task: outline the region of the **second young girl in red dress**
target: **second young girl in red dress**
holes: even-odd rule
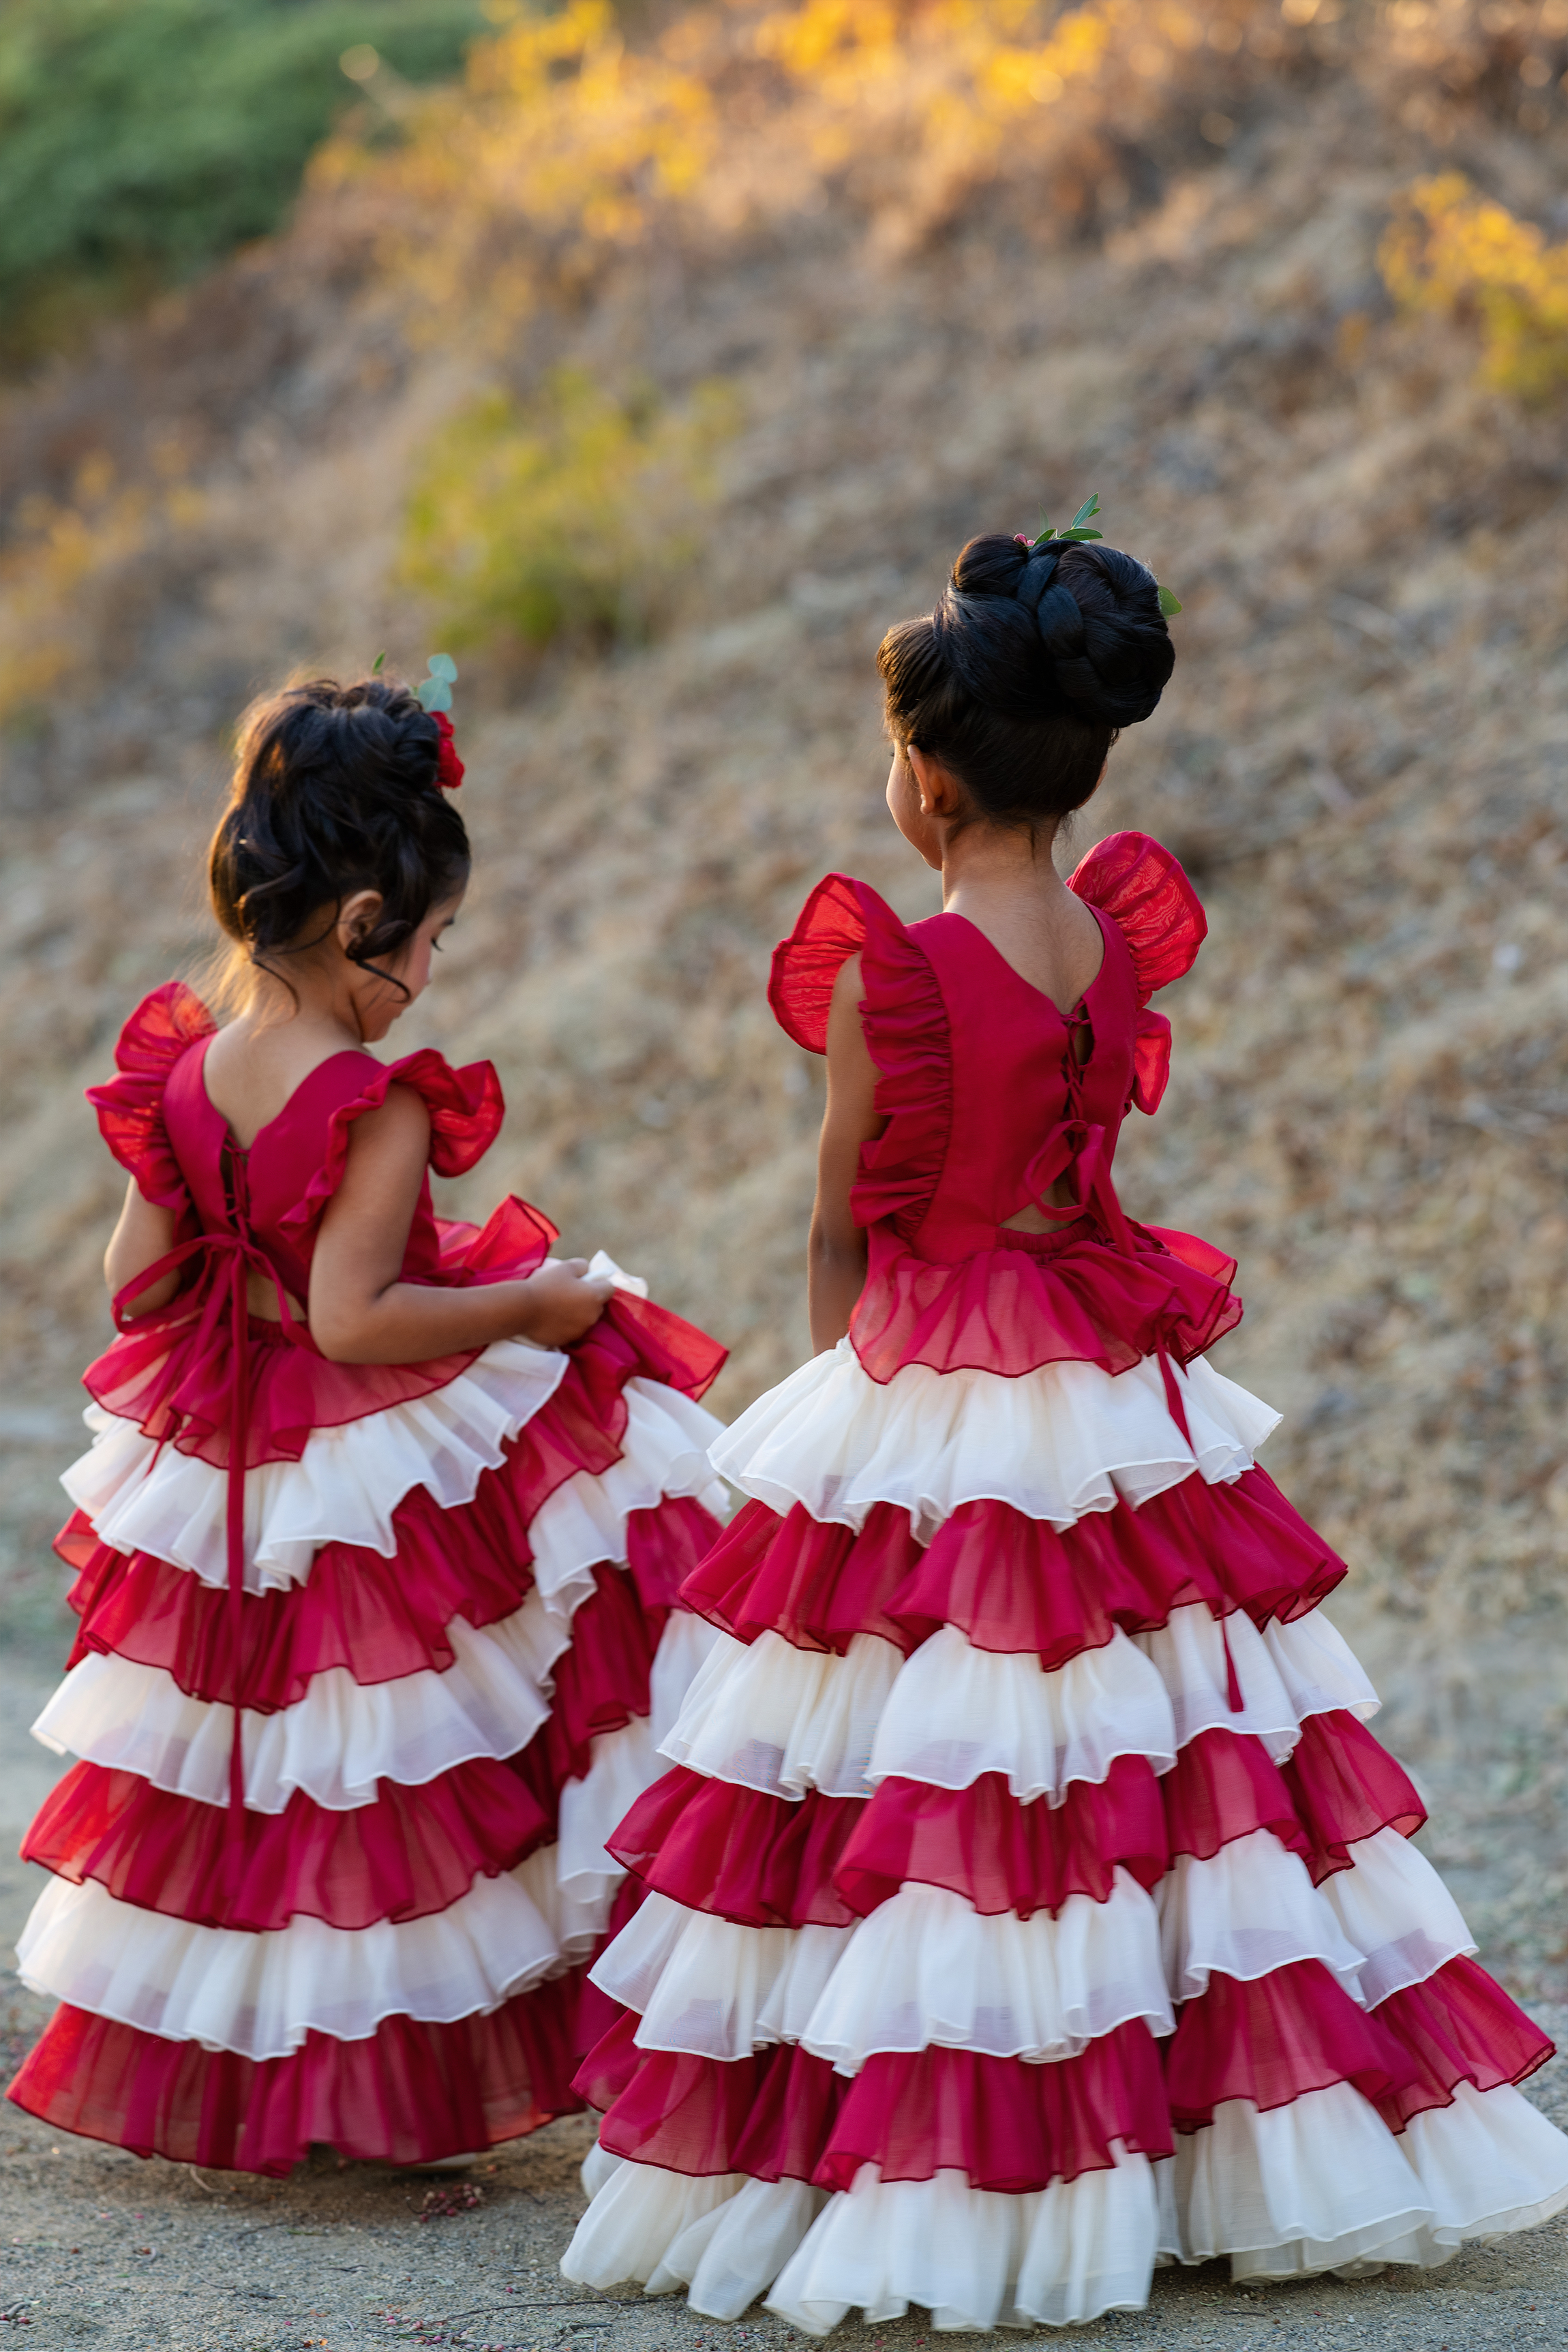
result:
[[[282,2172],[317,2141],[350,2156],[417,2163],[468,2156],[575,2107],[583,1966],[603,1936],[621,1873],[604,1839],[656,1769],[655,1747],[713,1635],[673,1597],[718,1530],[722,1497],[705,1456],[719,1426],[697,1403],[723,1352],[611,1267],[549,1258],[554,1228],[512,1198],[479,1230],[435,1216],[427,1176],[471,1170],[501,1127],[502,1097],[489,1064],[453,1068],[429,1049],[384,1063],[368,1051],[422,990],[470,871],[449,723],[404,688],[378,680],[289,688],[252,712],[210,862],[213,906],[236,950],[240,1011],[226,1027],[179,982],[155,990],[125,1025],[113,1076],[90,1097],[130,1182],[107,1264],[121,1336],[88,1374],[93,1446],[65,1479],[77,1509],[61,1539],[80,1624],[70,1671],[36,1730],[78,1759],[35,1822],[23,1851],[55,1874],[18,1947],[23,1979],[62,2003],[9,2095],[57,2127],[205,2166]]]
[[[1171,1034],[1150,1000],[1193,964],[1205,923],[1178,861],[1141,834],[1104,840],[1063,884],[1049,855],[1061,819],[1092,794],[1118,728],[1152,711],[1173,661],[1153,578],[1123,552],[1050,540],[973,541],[933,615],[896,628],[882,646],[896,824],[943,884],[943,912],[906,927],[865,884],[830,876],[776,955],[771,1001],[789,1035],[828,1058],[828,1098],[812,1248],[813,1360],[741,1417],[713,1459],[751,1499],[684,1591],[722,1633],[663,1749],[675,1764],[610,1839],[648,1893],[595,1973],[626,2011],[579,2077],[605,2116],[568,2275],[688,2290],[699,2311],[733,2317],[755,2296],[807,2332],[927,2305],[939,2328],[1071,2322],[1145,2302],[1157,2262],[1226,2255],[1241,2278],[1446,2259],[1462,2241],[1524,2227],[1568,2205],[1568,2144],[1514,2088],[1551,2046],[1477,1965],[1463,1918],[1411,1839],[1424,1811],[1410,1780],[1365,1728],[1375,1694],[1320,1605],[1345,1570],[1254,1461],[1277,1416],[1208,1365],[1204,1351],[1238,1320],[1229,1261],[1200,1241],[1130,1223],[1110,1181],[1123,1115],[1160,1104]]]

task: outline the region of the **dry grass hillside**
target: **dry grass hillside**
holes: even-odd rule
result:
[[[1400,1736],[1455,1792],[1450,1862],[1474,1864],[1496,1949],[1536,1990],[1568,1980],[1564,1937],[1528,1857],[1558,1826],[1568,1240],[1568,484],[1564,397],[1564,0],[795,0],[647,10],[625,34],[582,0],[543,24],[521,16],[473,57],[468,87],[322,152],[292,230],[0,403],[0,777],[6,795],[0,1137],[11,1623],[37,1633],[57,1587],[43,1553],[77,1370],[107,1327],[96,1265],[118,1187],[79,1097],[135,996],[204,948],[196,866],[233,715],[258,682],[454,644],[478,873],[441,983],[404,1028],[502,1067],[510,1122],[461,1205],[521,1189],[587,1249],[602,1242],[734,1348],[716,1403],[733,1412],[804,1351],[800,1272],[820,1076],[772,1026],[761,996],[767,950],[825,868],[858,871],[911,914],[935,903],[883,813],[874,646],[889,620],[930,602],[959,542],[1101,496],[1109,526],[1183,596],[1177,674],[1155,719],[1125,740],[1073,846],[1130,824],[1172,841],[1201,883],[1212,933],[1196,973],[1167,1000],[1179,1041],[1166,1108],[1125,1144],[1124,1200],[1234,1250],[1249,1313],[1221,1362],[1289,1411],[1269,1462],[1359,1569],[1361,1629],[1393,1671]],[[1413,209],[1405,192],[1440,172],[1498,200],[1486,214],[1451,185]]]

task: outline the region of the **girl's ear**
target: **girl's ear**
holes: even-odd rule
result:
[[[906,748],[905,756],[915,780],[919,793],[921,814],[927,817],[950,818],[959,814],[964,797],[958,781],[941,761],[911,743]]]
[[[346,955],[370,934],[380,916],[384,902],[382,893],[367,888],[355,892],[340,905],[333,932],[338,944]]]

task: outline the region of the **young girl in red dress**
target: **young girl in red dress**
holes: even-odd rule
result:
[[[604,1261],[552,1260],[552,1225],[512,1197],[479,1229],[434,1215],[427,1172],[465,1173],[496,1138],[504,1107],[490,1065],[453,1068],[430,1049],[384,1063],[368,1051],[423,991],[470,870],[449,721],[404,688],[374,678],[288,688],[251,712],[209,863],[214,910],[233,944],[241,1009],[225,1027],[177,981],[148,996],[121,1032],[115,1076],[90,1091],[105,1139],[131,1178],[106,1264],[120,1336],[87,1375],[94,1443],[64,1481],[77,1508],[60,1540],[80,1625],[68,1675],[35,1728],[47,1745],[79,1758],[34,1822],[23,1852],[54,1873],[18,1947],[24,1981],[63,2002],[9,2094],[58,2127],[201,2165],[282,2173],[314,2143],[407,2164],[468,2156],[575,2107],[582,1966],[602,1937],[620,1874],[603,1841],[657,1769],[655,1747],[713,1635],[673,1595],[718,1530],[722,1497],[705,1454],[720,1426],[697,1403],[723,1352]]]
[[[1146,835],[1115,835],[1059,880],[1052,836],[1095,790],[1118,729],[1152,711],[1174,659],[1153,578],[1121,551],[1052,538],[972,541],[932,616],[894,628],[879,655],[894,754],[887,797],[899,830],[943,880],[943,912],[906,927],[867,886],[835,875],[819,885],[775,959],[770,1001],[789,1035],[828,1058],[828,1097],[809,1263],[814,1359],[741,1417],[712,1458],[750,1500],[683,1591],[722,1633],[662,1750],[674,1763],[609,1841],[648,1892],[594,1973],[626,2011],[578,2077],[605,2115],[566,2274],[604,2286],[630,2277],[731,2318],[755,2298],[815,2335],[858,2305],[874,2324],[923,2304],[943,2329],[1080,2321],[1146,2302],[1155,2264],[1226,2255],[1244,2279],[1447,2258],[1463,2240],[1525,2227],[1568,2205],[1568,2144],[1513,2087],[1552,2047],[1476,1964],[1465,1922],[1410,1838],[1424,1818],[1412,1783],[1364,1727],[1375,1694],[1320,1606],[1345,1570],[1254,1462],[1278,1416],[1205,1360],[1241,1313],[1218,1250],[1127,1219],[1110,1179],[1123,1115],[1159,1107],[1171,1036],[1151,997],[1191,967],[1206,926],[1180,864]]]

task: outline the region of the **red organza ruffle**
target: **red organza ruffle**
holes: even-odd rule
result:
[[[1117,1628],[1134,1633],[1163,1625],[1174,1609],[1201,1601],[1218,1616],[1241,1607],[1258,1625],[1307,1614],[1341,1581],[1346,1568],[1285,1499],[1265,1471],[1254,1467],[1232,1483],[1210,1488],[1194,1475],[1135,1507],[1123,1501],[1060,1532],[994,1499],[961,1504],[922,1552],[905,1512],[887,1503],[873,1506],[859,1534],[837,1523],[818,1523],[799,1505],[783,1518],[756,1500],[744,1507],[681,1590],[685,1603],[744,1643],[775,1630],[798,1648],[843,1653],[857,1633],[872,1633],[909,1652],[942,1625],[954,1624],[979,1649],[1037,1653],[1047,1671],[1110,1641]]]
[[[1310,2091],[1347,2082],[1374,2102],[1399,2089],[1414,2072],[1404,2048],[1379,2020],[1361,2010],[1321,1961],[1295,1961],[1251,1982],[1212,1974],[1205,1992],[1184,2004],[1164,2057],[1165,2084],[1171,2116],[1177,2129],[1188,2133],[1212,2122],[1215,2106],[1227,2100],[1244,2100],[1265,2111],[1285,2105]]]
[[[452,1178],[468,1172],[489,1148],[504,1121],[504,1101],[497,1072],[488,1061],[454,1068],[434,1049],[425,1048],[378,1068],[369,1065],[359,1092],[335,1108],[328,1120],[324,1155],[295,1204],[279,1217],[279,1229],[299,1235],[316,1223],[342,1180],[353,1124],[384,1104],[394,1084],[419,1093],[430,1120],[429,1165],[440,1175]]]
[[[96,1401],[117,1418],[134,1421],[150,1436],[222,1468],[227,1461],[234,1370],[227,1328],[204,1337],[198,1315],[203,1293],[184,1292],[174,1308],[142,1319],[88,1370],[83,1381]],[[312,1431],[343,1425],[447,1386],[475,1361],[480,1349],[409,1366],[331,1363],[308,1343],[289,1341],[279,1324],[252,1318],[249,1327],[247,1465],[299,1459]],[[619,1391],[637,1376],[700,1397],[716,1376],[728,1352],[693,1326],[650,1301],[616,1290],[599,1322],[570,1352],[601,1418],[617,1439],[626,1421]],[[484,1230],[447,1228],[445,1241],[461,1229],[484,1280],[530,1273],[542,1259],[551,1228],[522,1202],[505,1202]],[[516,1226],[517,1256],[498,1265],[494,1228]],[[462,1267],[453,1259],[450,1278],[463,1280]]]
[[[308,1582],[243,1598],[238,1681],[244,1706],[266,1714],[300,1703],[314,1676],[341,1667],[363,1686],[396,1680],[421,1671],[447,1672],[455,1662],[454,1624],[487,1627],[515,1614],[532,1582],[525,1543],[510,1557],[489,1543],[462,1506],[444,1515],[445,1558],[435,1541],[401,1550],[393,1560],[356,1548],[330,1546],[318,1555]],[[81,1620],[69,1664],[93,1654],[111,1654],[167,1672],[186,1694],[216,1704],[234,1704],[236,1679],[228,1596],[188,1572],[144,1553],[122,1556],[95,1543],[69,1597]],[[618,1695],[643,1689],[666,1610],[644,1599],[626,1572],[603,1565],[595,1571],[598,1591],[573,1620],[574,1674],[592,1706],[605,1688]],[[649,1584],[677,1582],[699,1532],[686,1498],[673,1498],[637,1515],[637,1546]],[[658,1565],[667,1537],[674,1563],[661,1576]]]
[[[1391,1825],[1406,1837],[1414,1835],[1427,1818],[1426,1810],[1407,1774],[1381,1746],[1364,1724],[1348,1710],[1335,1710],[1305,1719],[1297,1746],[1281,1773],[1310,1841],[1304,1854],[1316,1883],[1351,1864],[1350,1844]]]
[[[861,954],[864,995],[858,1006],[866,1044],[878,1070],[874,1107],[887,1123],[881,1137],[862,1146],[851,1202],[856,1221],[865,1226],[885,1218],[908,1237],[919,1227],[936,1192],[952,1118],[951,1046],[947,1012],[940,982],[921,946],[874,889],[845,876],[830,874],[813,890],[790,937],[773,950],[768,1002],[787,1034],[812,1052],[826,1052],[828,1011],[838,971],[850,956]]]
[[[1206,916],[1178,859],[1161,844],[1142,833],[1125,831],[1108,836],[1085,854],[1067,885],[1082,899],[1111,916],[1126,941],[1133,967],[1139,1004],[1191,970],[1207,931]]]
[[[822,2060],[785,2043],[731,2063],[635,2048],[629,2019],[595,2049],[577,2076],[577,2086],[590,2100],[621,2084],[601,2127],[601,2144],[614,2154],[696,2177],[739,2171],[762,2179],[800,2179],[831,2189],[848,2189],[862,2163],[878,2164],[883,2179],[924,2179],[943,2169],[962,2170],[975,2187],[1019,2195],[1111,2165],[1113,2140],[1154,2157],[1170,2153],[1173,2145],[1156,2048],[1145,2026],[1135,2021],[1092,2042],[1079,2057],[1043,2065],[945,2049],[875,2055],[848,2084]]]
[[[116,1076],[86,1091],[97,1114],[100,1133],[118,1162],[133,1176],[145,1200],[174,1211],[183,1228],[192,1215],[189,1190],[163,1122],[163,1099],[169,1074],[190,1046],[214,1032],[216,1024],[206,1008],[182,982],[168,982],[144,998],[123,1025],[115,1049]]]
[[[1554,2044],[1472,1958],[1462,1955],[1451,1960],[1426,1980],[1387,1996],[1374,2012],[1377,2021],[1399,2045],[1406,2060],[1405,2083],[1379,2099],[1380,2109],[1390,2130],[1400,2131],[1415,2114],[1451,2103],[1455,2087],[1463,2080],[1480,2091],[1523,2080],[1553,2055]]]
[[[477,1877],[511,1869],[552,1833],[545,1813],[506,1764],[478,1758],[416,1787],[382,1781],[373,1804],[343,1811],[321,1808],[298,1790],[280,1814],[244,1813],[242,1845],[237,1850],[226,1811],[157,1789],[136,1774],[79,1762],[52,1790],[26,1834],[22,1855],[73,1883],[95,1881],[122,1902],[203,1926],[260,1932],[282,1929],[295,1916],[310,1916],[340,1929],[359,1930],[382,1920],[405,1921],[444,1911],[468,1892]]]
[[[703,1777],[679,1766],[667,1772],[637,1799],[607,1842],[610,1853],[646,1885],[688,1906],[752,1927],[849,1926],[858,1914],[835,1885],[835,1874],[847,1840],[866,1809],[866,1800],[829,1797],[813,1790],[798,1801]]]
[[[856,1913],[868,1914],[909,1880],[951,1889],[987,1916],[1011,1911],[1021,1918],[1059,1910],[1073,1894],[1108,1900],[1120,1865],[1152,1890],[1167,1868],[1165,1827],[1158,1780],[1145,1758],[1116,1758],[1101,1782],[1074,1781],[1058,1808],[1043,1799],[1021,1804],[1000,1773],[989,1773],[956,1791],[899,1778],[883,1780],[864,1806],[836,1872],[836,1885]]]
[[[907,1364],[920,1363],[942,1371],[977,1368],[1016,1379],[1055,1362],[1082,1361],[1119,1374],[1163,1348],[1180,1364],[1203,1352],[1241,1320],[1242,1305],[1228,1288],[1236,1263],[1192,1236],[1154,1237],[1151,1229],[1131,1226],[1137,1255],[1126,1255],[1086,1217],[1061,1234],[1002,1234],[995,1244],[950,1264],[918,1256],[886,1224],[871,1227],[867,1280],[852,1314],[850,1334],[858,1359],[870,1379],[884,1384]]]
[[[440,2025],[392,2017],[366,2039],[342,2043],[312,2031],[302,2050],[266,2062],[155,2036],[68,2006],[58,2011],[8,2090],[11,2099],[57,2129],[204,2168],[284,2175],[316,2144],[328,2144],[346,2158],[414,2164],[477,2150],[519,2137],[583,2105],[567,2079],[576,2039],[577,1979],[574,1973],[515,1997],[494,2012]]]
[[[1206,1860],[1233,1841],[1264,1828],[1272,1832],[1286,1848],[1308,1859],[1312,1843],[1298,1815],[1290,1790],[1263,1742],[1256,1737],[1215,1728],[1201,1732],[1179,1751],[1175,1766],[1162,1778],[1160,1787],[1171,1856],[1191,1855]]]
[[[877,2164],[884,2180],[928,2179],[940,2170],[961,2170],[973,2188],[1022,2195],[1114,2164],[1113,2142],[1154,2158],[1171,2153],[1173,2142],[1156,2045],[1142,2021],[1133,2021],[1094,2041],[1079,2057],[1041,2064],[941,2048],[871,2056],[855,2079],[839,2110],[815,2179],[819,2187],[848,2190],[861,2164]]]

